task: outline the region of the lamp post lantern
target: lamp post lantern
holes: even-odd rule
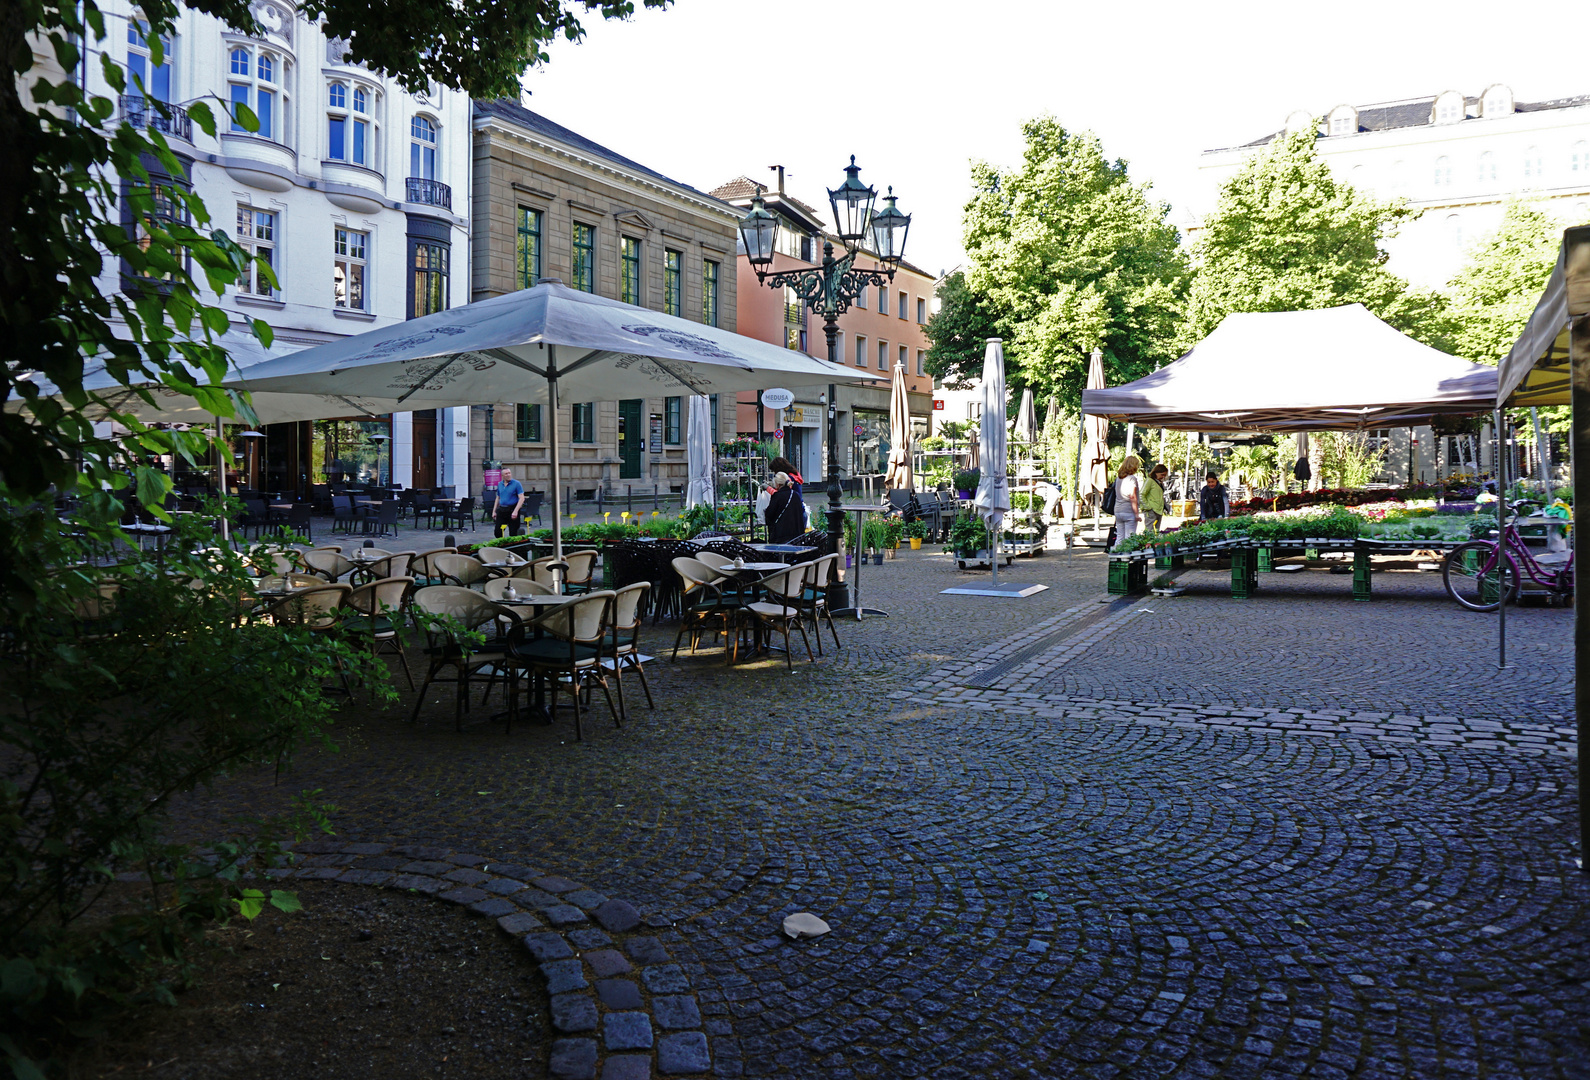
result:
[[[899,212],[891,187],[883,210],[875,210],[877,190],[861,182],[853,155],[840,187],[828,190],[837,235],[845,250],[836,258],[832,241],[824,241],[821,266],[774,272],[772,267],[779,225],[778,217],[767,210],[761,194],[753,197],[751,210],[738,224],[746,255],[761,285],[791,290],[823,319],[828,361],[839,364],[837,320],[867,287],[882,287],[891,282],[902,258],[911,215]],[[827,553],[838,553],[843,527],[838,456],[836,384],[830,383],[826,397],[827,491]],[[881,270],[857,269],[853,263],[864,250],[878,259]]]

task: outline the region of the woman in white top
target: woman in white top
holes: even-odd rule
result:
[[[1115,500],[1114,509],[1116,538],[1117,542],[1136,534],[1142,520],[1141,502],[1142,492],[1140,472],[1141,462],[1136,455],[1127,455],[1120,466],[1115,484]]]

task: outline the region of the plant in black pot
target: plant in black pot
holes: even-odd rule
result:
[[[956,470],[952,482],[959,498],[970,499],[975,492],[980,480],[980,469],[975,469]]]
[[[888,541],[888,532],[887,527],[881,519],[874,517],[864,522],[862,529],[862,545],[873,557],[875,565],[881,565],[884,560],[884,551]]]
[[[976,558],[979,552],[988,547],[988,535],[985,523],[981,517],[973,514],[961,514],[956,517],[950,529],[949,547],[957,558]]]

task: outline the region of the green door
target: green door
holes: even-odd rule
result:
[[[642,441],[644,437],[643,416],[644,401],[638,398],[618,401],[618,450],[621,461],[620,479],[640,479],[642,475]]]

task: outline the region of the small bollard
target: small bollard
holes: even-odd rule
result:
[[[451,548],[457,545],[453,534],[446,534],[444,537],[444,541],[443,546]]]
[[[374,548],[373,540],[365,539],[362,545],[363,548]]]

